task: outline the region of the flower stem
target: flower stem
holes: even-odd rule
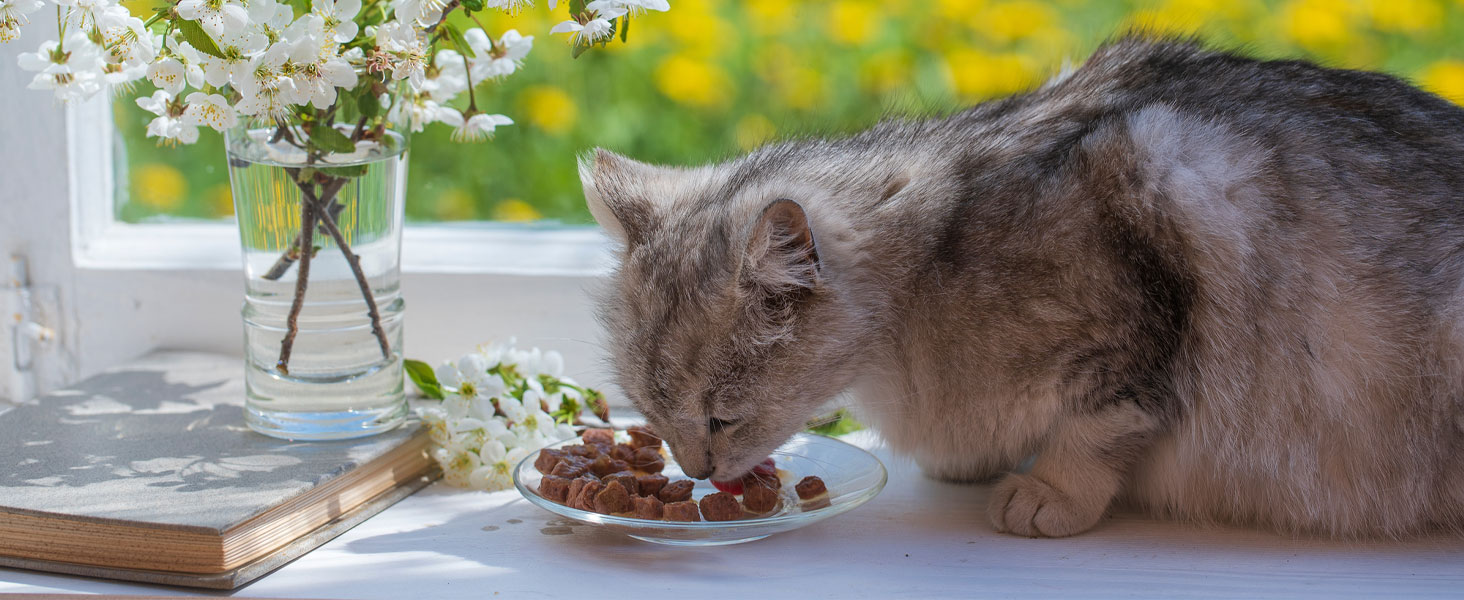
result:
[[[467,87],[470,98],[469,113],[474,113],[477,111],[475,94],[474,89],[474,82],[472,81],[471,70],[466,54],[461,54],[465,69],[465,77],[467,81]]]
[[[366,303],[374,334],[382,351],[383,359],[390,359],[391,355],[390,344],[386,337],[372,290],[365,276],[359,261],[359,256],[354,253],[339,229],[333,217],[326,213],[321,213],[321,222],[332,237],[348,262]],[[338,182],[344,182],[345,178],[335,178],[326,188]]]
[[[287,332],[281,342],[281,350],[276,367],[281,373],[289,374],[288,365],[293,348],[294,340],[298,332],[298,317],[303,307],[304,298],[307,287],[312,251],[308,250],[300,254],[299,267],[293,300],[287,319]],[[313,249],[313,234],[316,224],[316,208],[310,194],[301,199],[301,229],[299,236],[303,247]]]

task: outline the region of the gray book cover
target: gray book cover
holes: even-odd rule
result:
[[[204,533],[221,533],[389,452],[418,434],[421,426],[415,422],[391,432],[357,440],[291,443],[249,431],[243,419],[243,364],[239,358],[207,354],[167,352],[154,354],[0,414],[0,511],[94,522],[157,527]],[[367,517],[358,509],[303,537],[308,547],[293,543],[294,557],[313,548]],[[398,490],[364,506],[372,514],[405,494]],[[212,588],[243,584],[237,576],[213,576]],[[45,569],[29,561],[0,557],[0,564]],[[87,567],[85,574],[114,577],[103,569]]]

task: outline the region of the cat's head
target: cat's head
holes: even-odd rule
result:
[[[848,385],[850,357],[859,343],[848,334],[858,319],[835,284],[835,265],[826,251],[833,241],[821,233],[816,191],[762,172],[754,178],[738,163],[692,168],[655,167],[600,150],[581,162],[581,176],[589,209],[608,234],[621,244],[620,264],[599,307],[619,385],[664,439],[688,476],[729,480],[744,473],[800,429],[817,408]]]

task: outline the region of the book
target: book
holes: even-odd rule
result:
[[[293,442],[264,436],[246,428],[243,412],[243,365],[237,357],[166,351],[93,377],[0,414],[0,566],[177,585],[226,589],[236,588],[306,553],[433,480],[439,473],[427,453],[428,435],[416,420],[390,432],[351,441]]]

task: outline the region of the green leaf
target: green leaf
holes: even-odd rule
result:
[[[572,58],[577,58],[590,49],[592,46],[582,43],[576,43],[572,51]]]
[[[628,33],[630,21],[630,16],[628,13],[622,17],[620,27],[620,36],[622,43],[626,43],[628,40]]]
[[[462,32],[454,25],[450,23],[443,23],[439,29],[447,36],[462,54],[469,58],[476,58],[476,55],[469,45]]]
[[[318,124],[310,130],[310,143],[320,149],[334,153],[350,153],[355,151],[355,144],[344,134],[333,127],[322,124]]]
[[[202,28],[197,21],[175,19],[174,23],[184,40],[200,52],[219,58],[226,58],[216,43]]]
[[[361,165],[340,166],[332,167],[321,167],[320,171],[333,176],[350,178],[354,178],[362,176],[366,173],[367,165]]]
[[[313,9],[312,0],[290,0],[288,3],[291,7],[296,18],[310,13]]]
[[[817,434],[828,436],[839,436],[865,429],[864,425],[853,418],[847,410],[842,408],[829,415],[813,420],[807,426],[808,431]]]
[[[371,92],[372,85],[368,82],[364,87],[364,92],[360,93],[357,99],[357,107],[361,116],[370,119],[375,117],[379,114],[381,107],[380,99]]]
[[[485,7],[483,0],[461,0],[460,4],[466,11],[475,12],[483,11]]]
[[[585,11],[585,7],[586,3],[585,0],[570,0],[569,5],[569,11],[571,16],[580,14]]]
[[[406,358],[404,362],[404,369],[413,383],[422,393],[426,397],[433,399],[442,400],[444,396],[441,385],[436,378],[434,370],[425,362]]]

